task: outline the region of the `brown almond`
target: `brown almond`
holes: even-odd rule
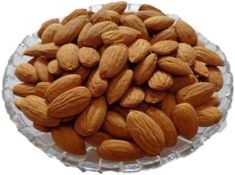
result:
[[[93,24],[96,23],[104,21],[112,21],[117,24],[119,24],[120,20],[120,14],[118,12],[111,10],[101,10],[97,12],[91,16],[91,21]]]
[[[160,91],[152,90],[151,88],[147,88],[146,90],[145,88],[145,102],[148,103],[152,104],[156,104],[162,101],[165,95],[165,91]]]
[[[168,28],[170,29],[166,29],[162,31],[156,35],[151,39],[151,43],[152,45],[160,41],[166,40],[170,40],[177,41],[177,35],[174,28]]]
[[[35,89],[35,95],[39,96],[40,97],[45,98],[45,95],[49,86],[51,83],[49,82],[40,82],[36,84]]]
[[[151,77],[153,73],[156,68],[158,59],[156,54],[151,53],[151,54],[147,56],[147,57],[137,64],[133,70],[134,75],[133,76],[134,81],[136,85],[140,85],[144,83]]]
[[[207,102],[206,102],[199,106],[197,107],[204,106],[213,106],[217,107],[220,103],[220,101],[219,96],[215,95],[211,97],[210,98]]]
[[[164,97],[161,103],[161,109],[164,113],[168,114],[166,115],[170,117],[172,116],[172,112],[177,103],[176,104],[176,99],[175,95],[174,95],[170,93],[165,93]]]
[[[155,16],[151,17],[145,20],[144,23],[147,29],[152,31],[156,31],[163,30],[171,26],[175,21],[174,19],[167,16]]]
[[[47,112],[49,116],[56,118],[67,118],[78,114],[82,112],[89,104],[91,100],[91,96],[90,92],[86,87],[80,86],[79,86],[66,91],[58,96],[49,104]]]
[[[15,74],[17,78],[25,83],[36,83],[38,80],[38,78],[36,70],[31,64],[27,63],[24,63],[20,64],[16,67]]]
[[[220,70],[219,69],[219,68],[213,66],[209,66],[208,68],[209,72],[207,79],[207,81],[214,84],[216,88],[215,91],[218,91],[216,92],[220,91],[223,86],[224,82],[223,80],[223,76]]]
[[[78,74],[81,78],[81,82],[84,82],[86,80],[90,73],[90,69],[84,66],[80,65],[78,69],[72,72],[74,74]]]
[[[136,12],[136,14],[135,15],[139,17],[142,21],[144,21],[149,18],[151,17],[158,16],[166,16],[160,12],[152,10],[143,10]]]
[[[48,127],[35,123],[33,123],[33,127],[38,130],[42,132],[45,132],[46,133],[51,131],[52,129],[52,127]]]
[[[59,19],[57,18],[52,18],[54,19],[50,19],[44,22],[41,26],[37,33],[37,35],[40,39],[42,35],[42,34],[46,28],[50,25],[55,23],[59,23]]]
[[[132,70],[128,69],[124,69],[124,70],[114,77],[109,83],[108,90],[107,88],[106,94],[106,98],[109,105],[110,105],[116,102],[125,94],[129,87],[132,81],[133,75],[133,74]]]
[[[164,40],[162,41],[156,42],[151,48],[152,51],[158,55],[168,55],[176,51],[178,47],[178,43],[176,41],[170,40]]]
[[[92,23],[88,22],[82,29],[80,32],[80,33],[77,39],[77,45],[80,47],[84,46],[83,41],[86,39],[87,35],[89,29],[93,26]]]
[[[52,60],[48,63],[47,68],[48,68],[48,72],[53,75],[60,75],[64,72],[63,71],[60,67],[57,59],[53,59],[55,60]]]
[[[192,139],[197,133],[199,124],[196,112],[192,105],[191,105],[187,103],[183,103],[175,106],[175,107],[172,114],[172,119],[179,133],[179,134],[188,139]]]
[[[147,40],[141,39],[139,39],[135,41],[129,48],[129,61],[133,63],[136,63],[141,61],[148,55],[151,50],[151,45]]]
[[[62,25],[60,24],[54,23],[50,25],[44,30],[44,32],[42,34],[41,39],[43,44],[48,43],[50,43],[54,41],[54,37],[57,32]]]
[[[94,48],[88,47],[83,47],[79,49],[78,56],[79,62],[83,65],[87,67],[93,67],[97,65],[98,64],[100,60],[100,56],[98,52],[98,50],[97,52]]]
[[[209,71],[205,64],[203,62],[199,61],[196,60],[194,65],[192,67],[193,71],[197,74],[202,77],[208,77],[209,73]]]
[[[100,76],[103,78],[109,78],[113,77],[119,73],[125,66],[127,62],[128,56],[128,49],[125,45],[121,44],[115,44],[113,45],[112,45],[107,48],[102,55],[100,62],[99,67]]]
[[[65,17],[64,18],[61,22],[61,24],[65,25],[66,24],[73,19],[79,16],[85,15],[89,15],[89,12],[85,9],[75,9],[75,10],[70,13],[70,14]]]
[[[22,83],[14,85],[13,89],[12,90],[14,94],[21,97],[25,97],[29,95],[35,95],[35,85],[31,84]]]
[[[165,140],[163,132],[159,126],[153,119],[143,112],[137,111],[131,110],[133,111],[130,111],[127,117],[127,125],[131,135],[136,144],[146,153],[149,155],[157,155],[161,152],[165,145]]]
[[[106,133],[101,131],[99,131],[94,134],[90,136],[86,137],[85,138],[86,142],[93,146],[98,147],[103,141],[112,139],[113,137]]]
[[[130,110],[131,109],[125,108],[123,107],[118,104],[113,105],[110,109],[114,112],[115,112],[121,115],[126,118]]]
[[[161,10],[151,5],[147,4],[141,4],[139,8],[139,11],[148,10],[150,10],[163,14],[161,15],[165,15]]]
[[[196,57],[196,55],[194,49],[188,44],[184,43],[180,43],[178,46],[177,55],[176,57],[180,59],[186,63],[190,66],[191,66],[195,63]]]
[[[111,2],[106,4],[102,6],[101,10],[112,10],[118,12],[120,14],[121,14],[125,11],[127,4],[127,2],[123,1],[119,1],[117,2]]]

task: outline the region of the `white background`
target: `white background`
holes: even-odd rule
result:
[[[82,7],[85,8],[93,4],[109,2],[109,0],[102,0],[98,1],[90,0],[32,0],[6,0],[0,2],[0,81],[2,81],[3,73],[9,57],[14,51],[17,46],[26,35],[36,31],[42,22],[50,18],[64,16],[74,9]],[[210,40],[219,45],[226,54],[229,61],[232,67],[232,71],[234,71],[235,57],[235,42],[234,44],[235,34],[234,19],[235,13],[233,0],[217,0],[213,1],[207,0],[197,0],[193,1],[185,0],[158,0],[152,1],[148,0],[142,1],[129,0],[129,2],[136,3],[149,3],[155,5],[167,13],[172,13],[177,14],[187,21]],[[81,171],[75,168],[66,167],[58,161],[47,157],[42,151],[32,145],[24,136],[17,132],[15,125],[10,120],[8,115],[5,111],[2,99],[0,102],[0,175],[9,174],[40,175],[44,174],[69,175],[82,174]],[[152,174],[184,174],[197,175],[201,173],[219,175],[226,173],[235,174],[235,165],[234,161],[235,151],[235,115],[235,109],[230,109],[228,116],[226,129],[221,133],[215,135],[205,143],[205,145],[189,156],[179,159],[167,164],[160,168],[140,172],[135,174],[141,175],[147,173]],[[105,175],[115,174],[112,172],[104,172]],[[86,174],[96,174],[92,172],[86,172]]]

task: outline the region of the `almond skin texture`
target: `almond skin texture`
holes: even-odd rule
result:
[[[160,90],[158,91],[166,90],[170,88],[174,81],[174,79],[172,75],[163,71],[159,70],[157,70],[150,78],[148,82],[149,87],[154,90]]]
[[[208,77],[209,73],[209,71],[205,64],[203,62],[199,61],[195,61],[195,63],[192,68],[195,73],[202,77]]]
[[[173,122],[172,121],[165,113],[158,109],[153,107],[149,107],[151,108],[147,109],[146,113],[159,125],[163,132],[165,140],[165,146],[167,147],[171,147],[177,144],[177,139],[178,135],[175,127]]]
[[[65,17],[64,18],[61,22],[61,24],[65,25],[66,24],[73,19],[79,16],[85,15],[89,15],[89,12],[85,9],[75,9],[75,10],[70,13],[70,14]]]
[[[44,44],[37,44],[30,47],[25,50],[23,54],[29,56],[36,57],[43,56],[49,58],[55,58],[56,56],[57,50],[58,52],[59,47],[57,46],[53,43],[48,43]]]
[[[199,106],[199,107],[202,106],[213,106],[217,107],[220,103],[220,100],[218,96],[216,95],[211,97],[210,98],[207,102],[206,102]]]
[[[220,70],[216,67],[214,67],[210,66],[209,68],[208,66],[209,73],[207,79],[208,82],[213,83],[216,87],[215,91],[219,92],[217,91],[221,90],[222,87],[224,82],[223,81],[223,76]]]
[[[154,16],[152,17],[151,17],[145,20],[144,23],[147,29],[150,30],[154,31],[163,30],[171,26],[175,21],[175,20],[169,17],[165,16]]]
[[[178,21],[177,19],[175,26],[174,26],[180,42],[190,44],[188,45],[194,46],[196,45],[198,40],[197,37],[196,31],[188,24],[184,21],[180,19]]]
[[[121,139],[127,140],[131,140],[131,136],[127,127],[127,124],[125,118],[121,115],[113,111],[108,111],[106,117],[102,126],[102,129],[107,133],[116,138]]]
[[[35,95],[35,85],[23,83],[19,83],[21,84],[16,84],[13,88],[12,90],[14,94],[21,97],[25,97],[29,95]]]
[[[102,10],[112,10],[118,12],[120,14],[121,14],[125,11],[127,4],[125,1],[120,1],[116,2],[111,2],[104,5],[101,9]]]
[[[176,75],[180,75],[180,76],[184,75],[188,75],[188,74],[192,73],[192,71],[190,67],[184,62],[181,60],[174,57],[168,56],[164,57],[163,56],[160,60],[159,58],[158,64],[160,68],[172,74]]]
[[[54,38],[54,41],[56,45],[62,45],[66,43],[72,42],[76,39],[83,27],[84,26],[89,22],[89,16],[85,15],[81,15],[83,16],[79,16],[71,20],[66,24],[63,26],[59,28]]]
[[[215,124],[219,122],[223,115],[221,111],[216,107],[212,106],[201,106],[197,108],[196,107],[197,118],[198,116],[199,126],[202,127],[208,127]]]
[[[121,21],[121,23],[125,26],[131,27],[141,32],[140,38],[146,39],[147,40],[149,36],[148,37],[148,32],[143,21],[138,17],[135,15],[125,15],[127,16],[122,16]]]
[[[109,78],[113,77],[119,73],[125,66],[127,62],[128,56],[128,49],[125,45],[121,44],[115,44],[113,45],[112,45],[107,48],[102,55],[100,62],[99,67],[100,76],[103,78]]]
[[[51,83],[49,82],[40,82],[36,84],[35,89],[35,95],[39,96],[40,97],[45,98],[45,95],[49,86]]]
[[[117,113],[121,115],[126,118],[130,110],[131,109],[125,108],[123,107],[118,104],[114,105],[111,107],[111,109],[112,111]]]
[[[143,60],[135,66],[134,71],[133,69],[134,74],[133,78],[136,85],[140,85],[146,82],[152,75],[157,65],[157,59],[158,61],[157,55],[152,53],[152,54],[149,55]]]
[[[69,153],[76,155],[82,155],[86,154],[85,145],[85,143],[82,137],[76,134],[76,133],[71,126],[62,126],[52,129],[51,134],[54,141],[58,147]]]
[[[47,113],[48,113],[49,116],[56,118],[68,118],[72,116],[76,115],[82,112],[89,104],[91,100],[91,96],[90,92],[86,87],[80,86],[81,87],[76,87],[66,91],[57,97],[49,104]]]
[[[99,70],[97,69],[92,72],[91,73],[89,77],[87,82],[87,86],[90,91],[92,96],[94,97],[98,97],[104,94],[108,87],[108,80],[106,79],[102,79],[100,76]]]
[[[54,80],[54,77],[51,75],[50,74],[48,71],[47,67],[48,65],[48,61],[46,61],[45,57],[41,56],[42,57],[38,57],[34,64],[35,70],[36,68],[37,75],[40,81],[45,82],[50,82]]]
[[[79,75],[75,74],[71,74],[62,77],[52,82],[49,86],[45,95],[45,96],[49,103],[50,102],[51,102],[57,97],[63,93],[71,89],[81,85],[81,77]]]
[[[79,49],[79,57],[78,57],[81,64],[87,67],[92,67],[96,66],[99,62],[100,60],[100,56],[98,52],[93,48],[89,47],[83,47]]]
[[[139,8],[139,11],[147,10],[151,10],[157,12],[162,15],[165,15],[161,10],[151,5],[147,4],[141,4]]]
[[[166,16],[164,15],[163,14],[153,10],[142,10],[135,13],[137,14],[134,14],[140,18],[140,19],[144,21],[149,18],[155,16]]]
[[[152,90],[151,88],[147,88],[146,90],[145,88],[145,102],[148,103],[152,104],[156,104],[162,101],[165,95],[165,91],[160,91]]]
[[[125,94],[129,87],[132,81],[133,75],[133,74],[132,70],[125,69],[113,78],[109,83],[108,90],[107,88],[106,94],[106,98],[109,105],[114,103],[116,102]]]
[[[139,87],[137,87],[133,86],[135,87],[130,87],[124,96],[121,98],[119,102],[122,107],[132,108],[136,107],[142,103],[144,101],[145,95],[144,91]]]
[[[79,65],[79,49],[77,45],[73,44],[66,44],[62,46],[61,46],[58,51],[57,54],[57,58],[59,65],[63,70],[70,71],[77,69]]]
[[[178,43],[176,41],[168,40],[164,40],[162,41],[156,42],[151,48],[152,51],[158,55],[168,55],[177,50],[178,46]]]
[[[151,41],[151,44],[155,44],[157,42],[165,40],[170,40],[177,41],[177,34],[175,33],[175,29],[173,28],[168,28],[170,29],[166,29],[154,36]]]
[[[107,110],[107,106],[106,101],[104,97],[98,97],[100,98],[93,99],[89,106],[81,113],[75,123],[75,127],[74,125],[75,130],[79,135],[84,136],[90,136],[94,134],[98,131],[102,124],[105,118]]]
[[[43,44],[45,43],[49,43],[53,42],[55,34],[56,34],[60,27],[62,27],[62,25],[60,24],[55,23],[50,25],[45,29],[45,30],[42,35],[41,39]]]
[[[161,110],[167,114],[167,116],[171,117],[172,116],[172,112],[177,103],[176,104],[176,99],[175,95],[174,95],[170,93],[165,93],[165,95],[161,103]]]
[[[54,19],[50,19],[44,22],[41,26],[37,33],[38,37],[41,38],[42,34],[46,28],[50,25],[55,23],[59,23],[60,22],[58,18],[52,18]]]
[[[51,131],[52,129],[52,127],[48,127],[40,125],[36,123],[33,123],[33,127],[38,130],[42,132],[45,132],[46,133]]]
[[[174,77],[174,82],[173,84],[169,89],[170,92],[175,93],[182,88],[191,84],[198,82],[197,78],[194,76],[196,75],[190,74],[189,75],[183,76]]]
[[[165,145],[165,141],[163,132],[159,126],[153,119],[143,112],[137,111],[131,110],[133,111],[130,111],[127,117],[127,125],[131,135],[136,144],[146,153],[149,155],[157,155],[161,152]]]
[[[112,21],[116,23],[117,25],[120,21],[120,14],[118,12],[111,10],[101,10],[91,16],[91,20],[93,24],[96,23],[104,21]]]
[[[64,72],[63,71],[60,67],[57,59],[53,59],[55,60],[52,60],[48,63],[47,68],[48,68],[48,72],[53,75],[60,75]]]
[[[134,143],[122,140],[118,140],[112,139],[111,140],[107,140],[103,141],[97,149],[96,151],[97,155],[103,159],[113,161],[129,161],[138,159],[144,156],[144,154],[139,147],[137,147]]]
[[[192,139],[197,133],[199,124],[196,112],[192,105],[191,105],[187,103],[181,103],[183,104],[178,104],[174,109],[172,114],[172,118],[179,133],[179,134],[188,139]]]
[[[146,40],[142,39],[139,39],[135,41],[129,48],[129,61],[133,63],[136,63],[142,61],[149,53],[151,49],[151,47],[150,43]]]
[[[86,137],[85,138],[86,142],[87,142],[91,145],[95,147],[98,147],[103,141],[108,140],[113,138],[113,137],[106,133],[101,131],[99,131],[94,134],[90,136]]]
[[[180,59],[186,63],[190,66],[191,66],[195,63],[196,57],[196,55],[194,49],[188,44],[184,43],[180,43],[178,46],[177,55],[176,57]]]
[[[215,88],[214,84],[205,82],[200,82],[190,85],[186,86],[178,91],[176,95],[177,102],[180,103],[189,103],[193,106],[195,107],[200,105],[204,103],[209,100],[213,93],[214,93],[215,89]]]
[[[90,73],[90,69],[84,66],[80,65],[78,69],[72,72],[75,74],[78,74],[81,78],[81,82],[84,82],[86,80]]]
[[[36,83],[38,81],[38,77],[36,71],[36,70],[31,64],[27,63],[23,63],[19,65],[16,68],[15,74],[18,79],[26,83]]]
[[[196,55],[196,59],[207,64],[207,65],[216,66],[224,66],[224,62],[220,56],[214,52],[204,47],[198,46],[194,47],[194,48]]]
[[[46,100],[40,97],[34,95],[30,95],[26,97],[18,103],[21,111],[25,114],[26,117],[35,123],[45,126],[51,127],[54,126],[58,126],[60,122],[60,120],[58,119],[52,118],[47,115],[47,111],[48,107]]]

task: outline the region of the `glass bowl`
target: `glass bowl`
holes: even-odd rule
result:
[[[41,41],[36,34],[29,35],[25,37],[11,57],[5,70],[5,74],[3,80],[3,98],[5,102],[6,109],[10,116],[10,118],[16,125],[20,133],[21,133],[32,143],[39,148],[49,156],[60,160],[64,165],[77,167],[83,171],[88,170],[102,172],[108,170],[123,172],[132,172],[139,171],[143,169],[154,168],[159,167],[177,158],[187,156],[202,146],[204,142],[216,133],[221,131],[225,128],[227,112],[231,106],[233,91],[233,78],[230,70],[230,66],[224,54],[218,46],[212,43],[208,39],[198,32],[199,39],[204,42],[206,47],[214,51],[221,56],[225,63],[225,67],[219,67],[223,74],[224,82],[223,88],[218,93],[221,102],[219,107],[223,114],[223,117],[219,123],[207,128],[199,128],[198,134],[191,140],[187,140],[179,135],[177,145],[171,148],[165,149],[159,156],[147,157],[133,161],[123,162],[113,162],[100,159],[96,154],[95,148],[90,145],[86,145],[87,154],[84,156],[75,156],[65,152],[56,146],[51,137],[50,133],[43,133],[37,130],[32,127],[32,122],[27,119],[22,112],[21,112],[15,107],[14,102],[16,96],[11,92],[14,85],[21,82],[14,76],[15,69],[18,64],[26,62],[32,58],[23,55],[23,51],[27,48]],[[126,11],[138,11],[139,5],[137,4],[128,4]],[[88,9],[95,12],[103,6],[101,5],[90,6]],[[176,15],[168,15],[176,19],[180,18]]]

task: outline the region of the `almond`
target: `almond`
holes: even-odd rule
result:
[[[162,31],[153,37],[151,41],[151,44],[154,44],[160,41],[166,40],[170,40],[177,41],[177,35],[174,28],[168,28],[170,29],[166,29]]]
[[[60,67],[57,59],[53,59],[55,60],[52,60],[48,63],[47,68],[48,68],[48,72],[53,75],[60,75],[64,72],[63,71]]]
[[[20,110],[21,110],[20,107],[23,102],[24,99],[22,98],[17,98],[14,102],[15,106]]]
[[[52,118],[47,115],[47,111],[48,107],[46,100],[40,97],[34,95],[30,95],[26,97],[18,103],[21,111],[25,114],[26,117],[35,123],[45,126],[51,127],[54,126],[58,126],[60,122],[60,120],[58,119]]]
[[[204,106],[201,106],[197,108],[196,107],[197,118],[198,116],[199,126],[202,127],[208,127],[215,124],[219,122],[223,115],[221,111],[216,107],[212,106],[207,106],[208,105]]]
[[[128,49],[125,45],[121,44],[115,44],[113,45],[112,45],[107,48],[102,55],[100,62],[99,67],[100,76],[103,78],[109,78],[113,77],[119,73],[125,66],[127,62],[128,56]]]
[[[160,90],[160,91],[169,89],[173,83],[174,81],[174,79],[171,74],[165,72],[160,70],[157,70],[150,78],[148,81],[148,83],[149,87],[155,90]]]
[[[36,68],[37,75],[40,80],[40,81],[45,82],[49,82],[53,81],[54,78],[53,77],[48,71],[47,67],[48,63],[45,58],[46,57],[40,56],[42,57],[38,57],[34,64],[35,70]]]
[[[79,59],[78,61],[79,55],[79,47],[78,49],[77,45],[73,44],[69,43],[71,44],[66,44],[60,47],[57,53],[57,59],[60,67],[64,70],[70,71],[73,70],[77,69],[79,65]]]
[[[190,44],[188,45],[195,46],[197,43],[197,34],[195,30],[188,24],[184,21],[180,19],[178,21],[177,19],[175,26],[174,26],[180,42]]]
[[[126,69],[125,69],[113,78],[109,83],[108,90],[107,88],[106,94],[106,98],[109,105],[114,103],[116,102],[125,94],[129,87],[131,83],[133,77],[133,73],[132,70]]]
[[[136,107],[142,103],[144,101],[145,95],[144,90],[143,92],[142,88],[133,86],[134,87],[130,87],[126,93],[120,100],[119,102],[122,107],[132,108]]]
[[[172,114],[172,119],[179,133],[179,134],[188,139],[192,139],[197,133],[199,124],[196,112],[192,105],[191,105],[188,103],[183,103],[175,106],[175,107]]]
[[[44,22],[41,26],[37,33],[37,35],[40,39],[42,35],[42,34],[46,28],[50,25],[55,23],[59,23],[59,19],[57,18],[52,18],[54,19],[50,19]]]
[[[129,48],[129,61],[133,63],[136,63],[141,61],[148,55],[151,50],[151,46],[149,42],[146,40],[143,39],[139,39],[135,41]]]
[[[139,33],[136,29],[136,32],[132,32],[133,30],[134,29],[129,30],[127,26],[126,28],[120,28],[117,30],[111,30],[104,33],[101,36],[104,44],[108,45],[117,43],[121,43],[127,45],[129,45],[133,43],[139,34]]]
[[[104,33],[108,31],[118,29],[118,25],[111,21],[102,21],[104,22],[99,22],[93,25],[87,27],[86,30],[88,31],[81,32],[81,33],[78,38],[78,43],[79,43],[86,46],[91,46],[98,45],[103,43],[101,36]]]
[[[78,69],[72,72],[74,74],[78,74],[81,78],[81,82],[84,82],[86,80],[90,73],[90,69],[84,66],[80,65]]]
[[[192,73],[192,71],[190,67],[184,62],[181,60],[174,57],[168,56],[164,57],[163,56],[160,60],[159,58],[158,64],[160,68],[172,74],[176,75],[180,75],[180,76],[184,75],[188,75],[188,74]]]
[[[91,16],[91,20],[93,24],[96,23],[104,21],[112,21],[117,24],[119,24],[120,20],[120,14],[118,12],[111,10],[101,10]]]
[[[25,50],[23,54],[29,56],[36,57],[43,56],[49,58],[55,58],[56,56],[57,50],[58,52],[59,47],[57,46],[53,43],[48,43],[44,44],[37,44],[30,47]]]
[[[192,66],[195,62],[196,57],[194,49],[188,44],[184,43],[180,43],[178,46],[177,55],[176,57],[180,59],[186,63],[190,66]]]
[[[131,137],[129,131],[127,127],[127,124],[125,118],[121,115],[113,111],[108,111],[106,117],[102,126],[102,129],[107,133],[116,138],[121,139],[127,140],[131,140]]]
[[[174,19],[167,16],[155,16],[151,17],[145,20],[144,23],[147,29],[149,30],[156,31],[163,30],[171,26],[175,21]]]
[[[210,98],[207,102],[206,102],[199,106],[198,108],[201,106],[215,106],[216,107],[220,104],[220,100],[218,96],[216,95],[211,97]]]
[[[159,13],[163,15],[165,15],[161,10],[151,5],[147,4],[141,4],[139,8],[139,11],[147,10],[151,10]]]
[[[78,75],[74,74],[70,74],[59,78],[51,83],[48,88],[45,95],[46,99],[50,102],[51,102],[57,97],[63,93],[71,89],[81,85],[81,77]]]
[[[78,57],[81,64],[88,67],[93,67],[97,65],[98,64],[100,60],[100,56],[98,52],[93,48],[89,47],[83,47],[79,49],[79,57]]]
[[[108,80],[106,79],[102,79],[100,76],[99,70],[97,69],[92,72],[91,73],[89,77],[87,82],[87,86],[90,91],[92,96],[94,97],[98,97],[104,94],[108,87]]]
[[[81,87],[76,87],[66,91],[58,96],[49,104],[47,112],[49,116],[56,118],[67,118],[78,114],[82,112],[89,104],[91,100],[91,95],[89,90],[85,87],[79,86]]]
[[[52,129],[52,127],[47,127],[42,125],[36,124],[38,123],[33,123],[33,127],[38,130],[42,132],[45,132],[46,133],[51,131]]]
[[[105,119],[106,114],[107,110],[107,106],[106,101],[104,97],[98,97],[100,98],[93,99],[89,106],[79,115],[77,120],[76,120],[74,128],[77,133],[82,136],[89,136],[94,134],[98,131],[102,124]]]
[[[196,75],[190,74],[185,76],[174,77],[174,81],[172,86],[169,89],[170,92],[175,93],[182,88],[191,84],[198,82],[197,78],[194,76]]]
[[[111,2],[104,5],[103,6],[101,9],[102,10],[112,10],[118,12],[120,14],[121,14],[125,11],[127,4],[127,2],[123,1],[120,1],[116,2]]]
[[[40,97],[45,98],[45,95],[49,86],[51,83],[49,82],[40,82],[36,84],[35,89],[35,95],[39,96]]]
[[[158,55],[168,55],[172,53],[177,50],[178,46],[178,43],[176,41],[170,40],[165,40],[157,42],[156,42],[151,48],[152,51]]]
[[[54,141],[58,147],[69,153],[76,155],[82,155],[86,154],[85,143],[82,137],[76,134],[76,133],[71,126],[62,126],[52,129],[51,134]]]
[[[84,45],[83,42],[86,38],[87,36],[88,30],[93,26],[92,23],[88,22],[82,29],[80,32],[80,33],[77,39],[77,43],[79,47],[82,47]]]
[[[122,140],[109,139],[111,140],[106,140],[102,142],[99,146],[96,151],[97,155],[103,159],[113,161],[129,161],[138,159],[144,156],[144,154],[139,147],[137,147],[134,143]]]
[[[118,104],[116,104],[112,106],[111,109],[112,111],[117,113],[121,115],[126,118],[130,110],[131,109],[125,108],[123,107]]]
[[[150,117],[146,114],[142,112],[132,110],[134,111],[130,111],[127,117],[127,125],[131,135],[136,144],[146,153],[149,155],[157,155],[161,152],[165,145],[165,141],[163,132],[157,123]]]
[[[202,77],[208,77],[209,73],[209,71],[207,67],[206,68],[205,64],[202,63],[204,62],[199,61],[195,61],[195,63],[192,68],[195,73]]]
[[[54,41],[56,45],[62,45],[66,43],[73,42],[78,36],[82,29],[89,21],[89,16],[85,15],[81,15],[83,16],[79,16],[71,20],[63,26],[59,28],[54,38]]]
[[[23,63],[21,64],[16,67],[15,74],[18,79],[26,83],[36,83],[38,80],[38,78],[36,70],[31,64],[27,63]]]
[[[70,13],[70,14],[65,17],[64,18],[61,22],[61,24],[65,25],[66,24],[73,19],[79,16],[85,15],[89,15],[89,12],[85,9],[75,9],[75,10]]]
[[[99,131],[94,134],[85,138],[86,141],[91,145],[97,147],[104,141],[106,140],[113,139],[111,138],[113,137],[108,134],[104,132],[100,131]]]
[[[214,84],[216,88],[215,91],[217,91],[221,90],[221,89],[223,85],[223,76],[221,72],[217,67],[211,66],[209,68],[208,66],[209,73],[207,79],[207,81]]]
[[[198,46],[194,47],[194,48],[196,55],[196,59],[205,63],[209,65],[216,66],[224,66],[224,62],[220,56],[216,53],[204,47]]]
[[[165,146],[167,147],[171,147],[177,144],[177,139],[178,135],[175,127],[173,122],[171,120],[165,113],[158,109],[153,107],[150,107],[146,112],[159,126],[163,132],[165,140]]]
[[[137,12],[136,11],[136,16],[137,16],[142,20],[144,21],[145,20],[151,17],[158,16],[166,16],[160,12],[152,10],[142,10]]]
[[[53,42],[55,34],[56,34],[60,27],[62,27],[62,25],[60,24],[54,23],[50,25],[44,30],[44,32],[42,34],[41,39],[43,44],[45,43],[49,43]]]
[[[209,100],[213,93],[214,93],[215,89],[215,88],[214,84],[205,82],[200,82],[190,85],[186,86],[178,91],[176,97],[178,103],[189,103],[195,107],[200,105],[204,103]]]
[[[145,59],[138,63],[133,70],[134,73],[133,77],[135,84],[140,85],[144,83],[151,77],[153,73],[156,68],[157,64],[157,59],[158,61],[157,55],[152,53],[153,54],[148,55]]]
[[[29,95],[35,95],[35,85],[31,84],[22,83],[14,85],[13,89],[12,90],[14,94],[21,97],[25,97]]]
[[[172,116],[172,112],[177,103],[176,104],[176,99],[175,95],[174,95],[170,93],[165,93],[164,97],[161,103],[161,109],[164,113],[168,114],[166,115],[170,117]]]
[[[146,39],[147,40],[149,36],[148,37],[148,32],[143,21],[138,17],[135,15],[125,15],[127,16],[122,16],[121,21],[121,23],[125,26],[127,26],[135,29],[141,32],[140,38]]]
[[[152,104],[156,104],[162,101],[165,95],[165,91],[160,91],[152,90],[151,88],[147,88],[145,91],[145,102],[148,103]]]

